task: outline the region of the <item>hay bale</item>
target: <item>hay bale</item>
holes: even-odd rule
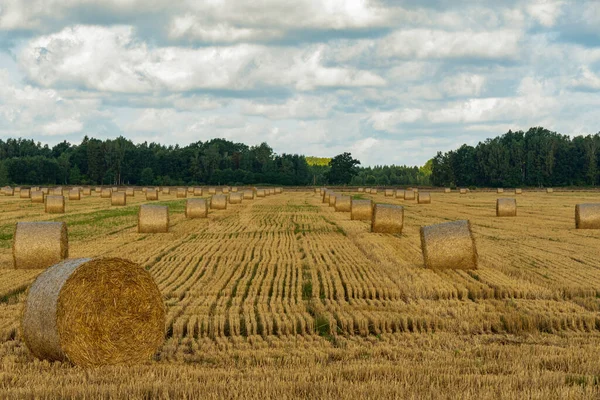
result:
[[[283,191],[284,190],[280,187],[273,189],[275,190],[275,194],[281,194]]]
[[[323,198],[322,202],[326,204],[329,204],[330,202],[330,197],[332,193],[330,190],[325,190],[323,194]]]
[[[504,189],[502,188],[497,188],[497,193],[499,194],[504,193]]]
[[[466,220],[456,221],[421,227],[420,232],[422,249],[425,267],[433,269],[477,269],[478,258],[475,241],[471,229],[470,221]]]
[[[360,193],[362,193],[366,190],[364,188],[360,187],[359,186],[358,191]]]
[[[392,234],[397,233],[401,233],[402,231],[404,219],[404,207],[398,205],[384,204],[375,204],[373,207],[372,221],[371,226],[371,232],[378,233],[388,233]]]
[[[15,228],[12,246],[13,265],[15,269],[44,269],[68,257],[68,242],[67,225],[63,222],[17,222]]]
[[[275,194],[275,190],[274,188],[270,188],[269,191],[269,195],[273,195]]]
[[[143,187],[142,189],[142,193],[145,194],[147,193],[148,188],[147,187]]]
[[[146,192],[146,200],[149,201],[158,200],[159,198],[158,194],[158,190],[151,188],[153,189],[148,188]]]
[[[110,188],[102,188],[101,193],[101,198],[111,198],[112,193],[112,189]]]
[[[376,188],[372,188],[370,192],[370,194],[376,194],[378,193],[378,189]]]
[[[316,194],[320,193],[320,189],[318,188],[314,188],[314,193]]]
[[[13,188],[9,186],[4,186],[6,187],[3,187],[2,191],[5,196],[13,196],[14,194],[14,190]]]
[[[31,192],[31,202],[34,203],[39,203],[43,204],[44,202],[45,196],[43,192],[41,191],[33,191],[35,192]]]
[[[461,188],[459,192],[461,195],[467,194],[467,189],[463,188]]]
[[[127,197],[125,192],[113,192],[111,196],[111,205],[114,206],[125,206],[126,204],[126,197]]]
[[[14,190],[15,193],[20,193],[21,189],[21,187],[15,187]]]
[[[392,189],[385,189],[384,192],[384,197],[393,197],[394,195],[394,190]]]
[[[229,194],[230,190],[229,191],[229,187],[223,187],[222,189],[222,193],[225,194]]]
[[[196,196],[202,196],[203,194],[203,189],[200,187],[194,187],[193,190],[193,195]]]
[[[517,206],[516,199],[508,198],[498,198],[496,204],[496,217],[512,217],[517,216]]]
[[[208,214],[208,202],[204,199],[196,199],[192,198],[187,200],[186,203],[185,214],[186,218],[206,218]]]
[[[83,188],[82,190],[82,194],[86,196],[90,196],[91,194],[91,188]]]
[[[236,187],[232,187],[231,190],[232,193],[234,193],[238,192],[238,188]]]
[[[337,195],[333,193],[330,193],[329,200],[329,206],[334,208],[337,200]]]
[[[135,197],[135,191],[133,187],[127,187],[125,191],[125,195],[128,197]]]
[[[451,193],[451,189],[449,188],[445,188],[444,191],[444,193]]]
[[[515,190],[515,194],[522,194],[522,189],[520,188],[516,188]]]
[[[52,190],[52,194],[58,196],[63,196],[63,191],[62,187],[57,187]]]
[[[371,188],[365,188],[364,192],[368,194],[372,193],[371,192]]]
[[[600,203],[585,203],[583,204],[577,204],[575,208],[575,221],[576,229],[600,229]]]
[[[101,193],[102,189],[99,185],[98,187],[95,187],[94,191],[97,193]]]
[[[170,195],[170,189],[169,187],[165,187],[163,188],[162,189],[162,193],[166,195]]]
[[[177,190],[176,197],[179,198],[186,198],[187,196],[187,189],[185,188],[178,188]]]
[[[212,187],[208,189],[208,194],[211,195],[215,195],[216,193],[216,188]]]
[[[69,361],[81,367],[92,367],[105,365],[142,363],[150,360],[164,341],[165,327],[165,309],[162,296],[151,275],[138,264],[119,258],[81,258],[66,260],[52,266],[38,276],[29,289],[21,322],[22,336],[26,345],[36,357],[51,361]]]
[[[48,195],[50,193],[50,189],[48,188],[42,188],[41,191],[45,194],[43,195]]]
[[[430,193],[426,192],[420,192],[422,193],[417,193],[417,203],[420,204],[431,204],[431,197]]]
[[[246,200],[253,200],[254,198],[254,191],[250,190],[247,190],[243,191],[243,199]]]
[[[335,203],[335,211],[338,212],[351,212],[352,206],[352,198],[349,196],[339,195]]]
[[[27,199],[30,198],[31,190],[28,188],[22,188],[20,191],[19,197],[23,199]]]
[[[404,190],[396,190],[395,193],[395,197],[400,199],[404,199]]]
[[[553,188],[547,188],[546,191],[548,193],[553,193]]]
[[[232,192],[229,197],[229,203],[232,204],[241,204],[243,199],[243,194],[239,192]]]
[[[419,192],[419,189],[417,188],[415,188],[411,190],[414,192],[417,193]]]
[[[64,196],[60,195],[50,195],[45,197],[45,213],[65,213],[65,200]]]
[[[404,200],[415,200],[415,192],[412,190],[405,190],[404,193]]]
[[[138,233],[166,233],[169,229],[169,214],[167,206],[153,205],[141,205],[138,214]]]
[[[256,192],[256,197],[261,198],[262,198],[266,197],[266,193],[265,189],[257,189]]]
[[[227,209],[227,196],[225,195],[215,195],[211,197],[210,208],[212,209],[219,210],[223,210]]]
[[[75,188],[69,191],[69,200],[80,200],[81,198],[81,193],[79,189]]]
[[[371,200],[362,200],[352,199],[351,204],[351,220],[372,220],[372,214],[373,208]]]
[[[112,188],[112,192],[118,192],[118,187],[117,186],[113,186]]]

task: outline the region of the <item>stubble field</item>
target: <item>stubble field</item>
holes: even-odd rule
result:
[[[575,229],[574,210],[576,203],[600,202],[600,192],[527,192],[517,197],[518,217],[495,218],[495,199],[516,196],[508,193],[432,194],[432,205],[376,195],[361,194],[378,202],[405,205],[405,223],[402,235],[373,234],[367,221],[351,221],[349,213],[336,212],[312,192],[291,192],[231,205],[224,211],[211,210],[207,219],[187,220],[183,214],[185,200],[173,194],[160,196],[159,204],[169,204],[171,223],[169,234],[137,234],[137,206],[146,202],[140,191],[123,207],[110,207],[110,201],[96,194],[67,202],[65,215],[44,214],[42,205],[14,197],[0,197],[0,398],[112,397],[145,398],[428,398],[586,398],[599,396],[600,322],[600,231]],[[54,220],[68,222],[71,257],[116,256],[133,260],[149,270],[161,290],[167,309],[166,341],[151,363],[131,367],[119,366],[85,370],[66,364],[37,361],[20,339],[19,324],[27,287],[42,270],[12,270],[11,244],[15,221]],[[434,271],[423,268],[419,234],[420,226],[460,219],[471,219],[479,254],[478,271]]]

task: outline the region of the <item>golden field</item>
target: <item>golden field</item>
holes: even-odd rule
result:
[[[460,398],[465,399],[530,398],[541,399],[598,397],[600,346],[600,230],[575,230],[575,204],[600,202],[600,192],[526,192],[517,196],[518,217],[496,218],[495,202],[498,197],[516,197],[510,193],[432,193],[431,205],[376,195],[360,194],[377,202],[405,205],[404,232],[399,236],[370,233],[370,222],[350,220],[350,214],[336,212],[312,192],[291,192],[231,205],[224,211],[211,210],[207,219],[185,219],[184,202],[173,189],[170,195],[160,194],[158,203],[170,205],[170,233],[137,234],[137,207],[147,201],[139,191],[126,207],[113,207],[97,194],[66,203],[66,215],[44,214],[43,206],[18,197],[0,197],[0,398],[114,397],[119,398]],[[71,257],[118,256],[137,262],[153,274],[167,305],[166,341],[153,361],[143,365],[87,369],[35,360],[20,339],[19,322],[27,287],[42,270],[12,270],[11,241],[16,221],[52,220],[68,222]],[[424,269],[420,246],[419,227],[459,219],[471,220],[479,254],[479,269],[471,271],[436,271]]]

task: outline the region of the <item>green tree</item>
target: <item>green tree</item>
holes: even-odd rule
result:
[[[332,184],[347,184],[351,182],[352,177],[358,174],[359,172],[357,165],[360,165],[360,161],[352,158],[351,153],[345,152],[334,157],[329,163],[330,169],[327,174],[328,182]]]
[[[153,185],[154,183],[154,173],[152,169],[153,168],[147,167],[142,170],[140,179],[140,183],[143,185]]]
[[[9,176],[8,171],[4,163],[0,161],[0,186],[5,186],[9,184]]]

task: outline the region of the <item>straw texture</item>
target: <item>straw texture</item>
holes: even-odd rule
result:
[[[151,189],[147,189],[146,194],[146,200],[148,201],[157,200],[159,199],[158,194],[158,190],[153,188]]]
[[[98,186],[99,187],[95,187],[94,191],[97,193],[101,193],[102,189],[102,188]]]
[[[52,361],[70,361],[74,364],[83,367],[120,364],[133,364],[149,361],[164,341],[165,323],[165,309],[161,293],[150,274],[136,263],[118,258],[101,258],[93,259],[82,258],[62,261],[43,272],[29,288],[21,323],[22,336],[27,346],[36,357]]]
[[[126,193],[124,192],[113,192],[111,196],[111,205],[114,206],[125,206],[126,204]]]
[[[376,194],[378,193],[378,189],[374,188],[372,188],[370,192],[372,194]]]
[[[273,195],[275,194],[275,190],[274,188],[270,188],[269,191],[269,195]]]
[[[30,195],[31,191],[28,187],[27,189],[24,188],[20,190],[19,198],[25,199],[30,198]]]
[[[12,246],[13,265],[15,269],[44,269],[68,257],[68,242],[67,225],[63,222],[19,222],[16,223]]]
[[[364,192],[364,188],[360,187],[359,189],[358,187],[358,192],[360,193]]]
[[[2,188],[2,193],[6,196],[13,196],[14,194],[14,190],[13,188],[9,186],[6,186]]]
[[[444,191],[446,193],[451,193],[451,189],[449,188],[445,188]]]
[[[366,193],[370,194],[371,192],[371,188],[367,188],[365,189],[365,193]]]
[[[497,188],[497,193],[499,194],[504,193],[504,189],[502,188]]]
[[[232,193],[234,193],[238,192],[238,188],[236,187],[232,187],[231,190]]]
[[[395,195],[396,198],[404,199],[404,192],[406,191],[402,190],[396,190]]]
[[[522,194],[522,190],[521,188],[517,188],[516,190],[515,188],[515,194]]]
[[[101,198],[111,198],[112,190],[111,188],[102,188],[101,193]]]
[[[385,189],[384,194],[385,197],[393,197],[394,195],[394,190],[392,189]]]
[[[228,209],[227,208],[227,196],[225,195],[215,195],[211,197],[210,207],[211,209],[222,210]]]
[[[575,219],[576,229],[600,229],[600,203],[587,203],[585,204],[577,204],[575,208]]]
[[[130,187],[128,187],[127,189],[126,187],[125,193],[127,197],[135,197],[135,192],[134,188]]]
[[[141,205],[138,214],[138,233],[166,233],[169,229],[169,214],[167,206],[153,205]]]
[[[421,193],[417,193],[417,203],[420,204],[431,204],[431,197],[430,193],[426,192],[419,192]]]
[[[266,193],[265,189],[257,189],[256,192],[256,197],[262,198],[266,197]]]
[[[412,190],[405,190],[404,193],[404,200],[415,200],[415,192]]]
[[[162,189],[162,193],[166,195],[170,195],[170,188],[166,187],[165,187],[163,188]]]
[[[382,204],[375,204],[373,207],[373,211],[371,227],[371,231],[375,233],[386,233],[393,234],[402,232],[404,217],[404,207],[398,205]]]
[[[330,203],[330,197],[332,194],[333,193],[329,190],[325,190],[323,194],[323,203],[328,204]]]
[[[187,189],[185,188],[178,188],[177,190],[176,197],[179,198],[187,198]]]
[[[334,208],[337,200],[337,195],[334,193],[330,193],[329,200],[329,206]]]
[[[243,191],[243,199],[246,200],[253,200],[254,198],[254,191],[252,190],[247,190]]]
[[[467,194],[467,189],[461,188],[459,193],[462,195],[465,194]]]
[[[200,187],[194,187],[193,190],[193,195],[196,196],[202,196],[203,192],[203,189]]]
[[[553,193],[553,188],[547,188],[546,191],[548,193]]]
[[[50,195],[45,197],[45,213],[65,213],[65,201],[64,196],[60,195]]]
[[[280,187],[273,189],[275,190],[275,194],[281,194],[283,191],[284,190]]]
[[[517,206],[516,199],[508,198],[499,198],[496,202],[496,217],[512,217],[517,216]]]
[[[80,200],[81,198],[81,193],[79,189],[74,188],[69,191],[69,200]]]
[[[216,193],[216,188],[211,187],[211,188],[208,189],[208,194],[211,195],[215,195]]]
[[[229,203],[232,204],[240,204],[242,203],[243,195],[242,193],[238,192],[232,192],[229,197]]]
[[[420,233],[422,249],[424,261],[426,268],[437,269],[477,269],[478,257],[474,238],[471,229],[470,221],[466,220],[462,220],[421,227]]]
[[[31,192],[31,202],[34,203],[44,203],[45,196],[43,192],[40,190],[41,191],[37,191]]]
[[[335,205],[335,211],[338,212],[351,212],[352,206],[352,198],[349,196],[340,195],[339,197],[338,195]]]
[[[45,194],[43,195],[48,195],[50,192],[49,188],[42,188],[41,191]]]
[[[352,199],[351,204],[351,220],[372,220],[372,210],[373,208],[371,200],[362,200]]]
[[[228,194],[230,191],[229,187],[223,187],[222,189],[222,193],[224,194]]]
[[[200,199],[190,198],[186,202],[185,214],[186,218],[206,218],[208,214],[208,202],[204,199]]]

